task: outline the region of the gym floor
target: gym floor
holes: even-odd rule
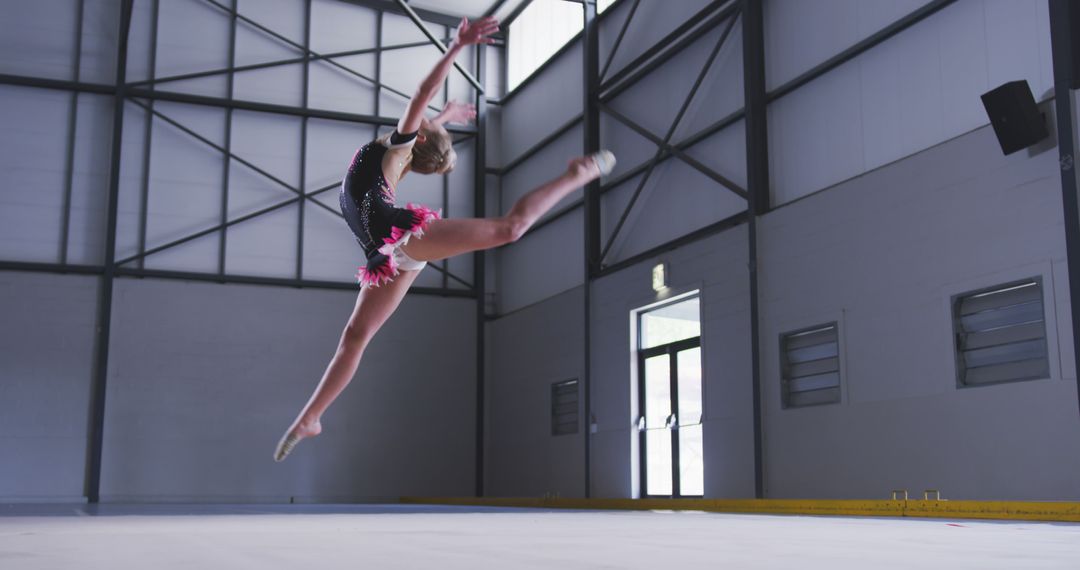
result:
[[[163,570],[186,568],[589,568],[681,568],[689,565],[746,569],[771,568],[859,569],[916,568],[1031,569],[1080,567],[1080,524],[724,514],[687,511],[590,511],[413,505],[138,505],[7,505],[0,508],[0,568],[30,570],[65,568],[101,569],[152,568]]]

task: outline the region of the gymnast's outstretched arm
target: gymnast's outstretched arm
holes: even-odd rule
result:
[[[463,17],[457,29],[457,36],[429,74],[421,83],[411,99],[404,115],[399,121],[397,129],[399,133],[412,133],[419,129],[424,118],[424,112],[428,104],[439,92],[456,57],[465,46],[477,44],[489,44],[495,41],[488,36],[498,31],[498,21],[491,16],[471,22]],[[445,111],[436,120],[445,115]]]

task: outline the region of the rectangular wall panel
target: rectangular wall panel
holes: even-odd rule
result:
[[[230,18],[227,13],[206,2],[182,2],[160,1],[156,51],[155,77],[159,78],[190,73],[224,69],[229,63]],[[223,74],[201,78],[161,83],[159,89],[217,97],[227,97],[227,77]],[[190,30],[199,30],[199,34],[192,34]]]
[[[582,155],[584,137],[582,127],[578,126],[571,129],[514,169],[504,174],[502,184],[502,210],[500,214],[508,212],[516,201],[532,190],[565,172],[570,158]],[[583,192],[579,189],[572,192],[551,209],[552,214],[582,198]]]
[[[770,104],[769,113],[770,164],[773,204],[784,203],[909,155],[989,123],[979,96],[1007,81],[1026,78],[1037,100],[1045,99],[1052,84],[1047,7],[1045,2],[1016,3],[1000,2],[957,2],[808,84]]]
[[[536,77],[523,86],[503,108],[502,156],[504,161],[512,160],[582,112],[583,99],[581,90],[582,76],[582,50],[579,39],[572,47],[558,56]]]
[[[667,63],[654,70],[608,104],[612,107],[661,139],[667,134],[684,102],[728,24],[727,20],[682,51]],[[729,33],[701,83],[699,89],[679,124],[671,142],[676,142],[743,107],[741,24],[736,23]]]
[[[65,159],[68,148],[68,123],[72,94],[60,91],[0,85],[0,124],[6,125],[0,132],[0,169],[3,173],[5,190],[0,197],[3,203],[0,213],[0,259],[25,261],[58,262],[60,255],[66,165]]]
[[[147,208],[147,248],[151,249],[220,224],[222,203],[224,156],[217,150],[160,118],[155,117],[151,139],[150,168]],[[219,234],[213,234],[146,257],[146,267],[157,269],[216,272],[218,267]],[[221,109],[159,102],[155,104],[155,109],[220,146],[224,146],[225,111]]]
[[[103,263],[107,228],[108,189],[111,161],[113,114],[114,100],[110,97],[84,94],[79,96],[75,142],[72,183],[70,224],[68,238],[68,261],[72,263],[97,265]]]
[[[610,77],[622,69],[637,57],[661,41],[664,37],[689,20],[694,15],[710,3],[706,0],[684,0],[677,2],[651,2],[643,0],[640,5],[612,62],[608,75]],[[602,14],[599,39],[600,45],[599,53],[601,68],[608,59],[616,39],[625,21],[633,1],[619,3],[620,5]]]
[[[727,189],[681,161],[673,160],[658,167],[635,204],[605,261],[611,263],[628,258],[647,249],[678,238],[698,229],[723,220],[747,209],[746,200]],[[622,213],[605,209],[604,214],[610,217],[606,227],[612,227]],[[636,181],[627,186],[637,187]]]
[[[553,436],[551,430],[551,383],[582,377],[584,361],[583,312],[583,292],[580,286],[488,324],[487,333],[490,367],[487,379],[487,454],[485,495],[519,497],[557,493],[562,497],[584,497],[584,437],[588,437],[585,421],[581,420],[575,435]],[[578,418],[586,418],[580,398]]]
[[[4,468],[0,470],[0,498],[5,502],[79,502],[83,499],[94,354],[99,279],[91,276],[51,275],[0,271],[0,310],[4,316],[0,321],[0,452],[4,457]]]
[[[284,463],[275,464],[271,456],[276,442],[310,395],[333,352],[356,299],[356,292],[125,279],[117,281],[103,462],[102,499],[108,502],[332,502],[387,501],[403,495],[462,496],[473,489],[475,378],[475,306],[472,301],[408,296],[371,343],[353,382],[323,418],[323,435],[302,443]]]
[[[374,83],[331,64],[324,60],[310,62],[309,77],[309,91],[308,106],[313,109],[329,110],[355,114],[375,115],[375,88]],[[375,77],[376,54],[362,54],[353,56],[333,58],[333,61],[357,73],[371,78]]]
[[[823,0],[815,2],[805,2],[798,0],[765,0],[764,5],[764,18],[766,73],[766,88],[772,90],[925,5],[929,0],[900,0],[885,2],[868,2],[856,0]],[[983,0],[976,0],[973,4],[980,4]],[[1035,4],[1023,2],[1014,4]]]
[[[121,3],[114,0],[85,0],[79,81],[110,84],[115,82],[117,61],[117,40],[120,23],[120,13]],[[140,51],[133,51],[134,54],[144,53]],[[133,17],[132,27],[136,26]],[[57,16],[53,13],[50,17]]]
[[[274,0],[265,4],[249,2],[240,2],[238,12],[287,39],[283,40],[242,20],[237,25],[235,60],[237,66],[250,65],[304,57],[303,50],[295,46],[303,44],[305,17],[304,2]],[[239,72],[234,76],[234,97],[238,99],[292,106],[302,106],[303,64],[295,63]]]
[[[583,212],[579,209],[497,251],[499,278],[499,313],[505,313],[516,310],[577,286],[584,282],[584,245]]]
[[[68,80],[74,79],[74,60],[77,25],[76,0],[43,0],[34,2],[16,2],[5,6],[4,17],[0,19],[0,73]]]
[[[322,54],[376,47],[376,23],[379,13],[373,10],[361,9],[354,5],[336,0],[312,0],[311,49]],[[396,36],[390,36],[389,40],[396,41]]]

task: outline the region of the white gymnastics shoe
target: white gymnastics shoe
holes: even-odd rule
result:
[[[295,432],[290,433],[286,433],[279,442],[275,450],[274,459],[277,463],[283,461],[291,452],[301,439]]]
[[[604,149],[590,155],[589,156],[594,162],[600,172],[601,176],[605,176],[611,173],[616,164],[616,159],[614,154],[608,150]]]

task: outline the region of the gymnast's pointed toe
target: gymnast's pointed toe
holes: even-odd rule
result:
[[[289,432],[284,435],[277,445],[274,454],[274,458],[275,462],[282,462],[292,451],[302,438],[296,432]]]

